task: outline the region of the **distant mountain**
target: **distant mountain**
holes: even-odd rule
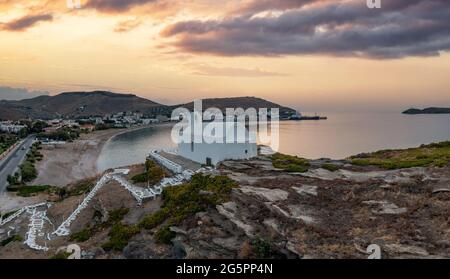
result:
[[[218,108],[225,113],[225,108],[236,108],[240,107],[246,109],[252,107],[258,110],[260,108],[265,108],[269,109],[274,108],[279,108],[281,118],[289,116],[296,113],[294,109],[277,104],[260,98],[254,97],[234,97],[230,98],[218,98],[204,99],[202,100],[203,110],[206,110],[207,108],[214,107]],[[179,107],[184,107],[190,110],[193,110],[193,102],[189,103],[175,106],[172,108]]]
[[[153,114],[167,111],[167,106],[130,94],[121,94],[102,91],[95,91],[93,92],[70,92],[64,93],[54,96],[40,96],[35,98],[17,101],[0,101],[0,119],[6,119],[37,118],[46,119],[60,117],[70,117],[101,116],[125,111],[129,111]]]
[[[182,105],[168,106],[154,102],[153,101],[130,94],[123,94],[101,91],[94,91],[92,92],[68,92],[53,96],[40,96],[35,98],[16,101],[0,101],[0,120],[16,120],[28,118],[39,119],[66,118],[72,118],[92,116],[102,116],[127,111],[138,112],[149,115],[153,115],[162,114],[169,115],[174,108],[182,106],[193,110],[193,102]],[[227,108],[234,108],[241,107],[245,109],[252,107],[257,109],[262,108],[279,108],[281,117],[293,114],[295,110],[259,98],[251,97],[238,97],[234,98],[225,98],[203,99],[203,108],[216,107],[224,111]]]
[[[412,108],[407,110],[402,113],[404,114],[445,114],[450,114],[450,108],[445,108],[432,107],[423,109]]]

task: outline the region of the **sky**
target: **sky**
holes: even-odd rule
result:
[[[0,0],[0,99],[18,99],[39,94],[57,94],[62,92],[104,90],[133,94],[166,104],[182,103],[197,98],[244,96],[256,96],[304,111],[312,112],[349,111],[397,111],[411,107],[450,106],[450,0],[381,0],[381,9],[368,9],[365,0],[136,0],[81,0],[81,8],[69,8],[66,0]]]

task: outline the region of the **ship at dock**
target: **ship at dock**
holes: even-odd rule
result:
[[[294,121],[309,120],[327,120],[327,117],[325,116],[320,116],[316,114],[313,116],[302,115],[301,113],[297,112],[296,113],[292,115],[287,119],[290,120]]]

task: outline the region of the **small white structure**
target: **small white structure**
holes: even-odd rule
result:
[[[237,132],[237,127],[234,125],[227,126],[224,121],[224,133],[221,135],[203,136],[203,140],[200,142],[196,142],[192,139],[191,142],[182,142],[178,144],[178,155],[199,163],[202,164],[215,166],[222,161],[227,160],[234,160],[249,159],[257,156],[258,151],[256,141],[256,136],[251,134],[244,126],[245,135],[242,135]],[[230,141],[229,137],[230,133],[232,140]]]
[[[0,122],[0,131],[2,132],[11,133],[15,133],[15,134],[19,133],[22,129],[26,128],[26,126],[22,125],[13,124],[13,123],[9,121],[4,121],[6,122]]]

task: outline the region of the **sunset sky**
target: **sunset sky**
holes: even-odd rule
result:
[[[69,9],[65,0],[0,0],[0,99],[13,96],[32,96],[43,91],[52,95],[66,91],[88,91],[100,89],[134,94],[167,104],[179,103],[197,98],[236,96],[257,96],[310,112],[360,110],[393,111],[410,107],[450,106],[450,0],[382,0],[382,9],[367,9],[366,0],[333,1],[329,0],[124,0],[83,0],[81,9]]]

